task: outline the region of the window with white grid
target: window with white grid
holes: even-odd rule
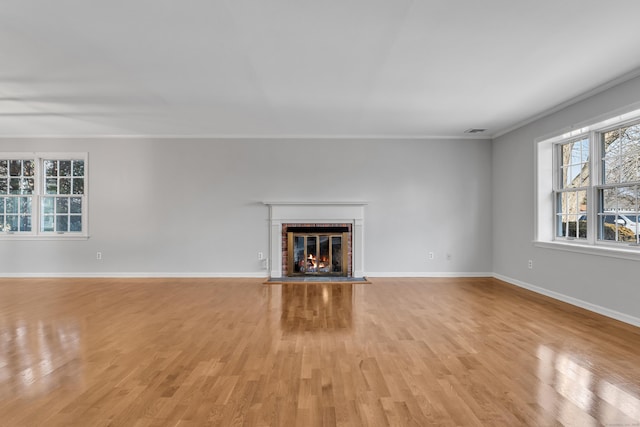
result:
[[[47,237],[87,237],[87,153],[0,153],[0,238]]]

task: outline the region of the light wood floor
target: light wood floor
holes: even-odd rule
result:
[[[135,280],[77,279],[0,280],[0,426],[202,426],[206,425],[291,426],[410,426],[556,426],[640,426],[640,330],[487,278],[483,279],[373,279],[371,284],[302,284],[264,285],[260,279]]]

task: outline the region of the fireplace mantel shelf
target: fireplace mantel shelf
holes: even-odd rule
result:
[[[368,202],[360,201],[323,201],[263,201],[262,203],[265,205],[283,206],[292,205],[322,205],[327,206],[336,205],[359,206],[364,206],[368,205]]]

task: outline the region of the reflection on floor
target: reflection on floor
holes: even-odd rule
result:
[[[343,331],[351,329],[352,323],[353,285],[337,283],[325,284],[300,284],[284,283],[282,287],[282,308],[281,325],[284,332],[308,332],[312,333],[332,331]]]

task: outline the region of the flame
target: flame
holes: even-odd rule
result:
[[[316,259],[313,255],[314,254],[309,254],[308,259],[311,262],[313,271],[314,270],[317,268],[317,264]]]

